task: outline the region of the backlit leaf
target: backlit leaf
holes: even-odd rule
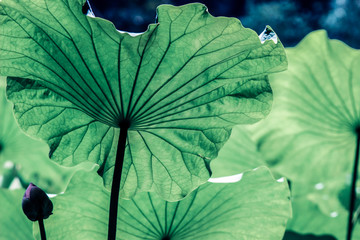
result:
[[[291,213],[289,198],[289,191],[286,183],[276,181],[266,167],[243,173],[241,180],[233,183],[215,183],[209,182],[201,186],[182,200],[177,202],[166,202],[153,193],[139,193],[131,200],[122,199],[119,201],[118,226],[117,238],[129,240],[136,239],[211,239],[232,239],[236,240],[247,239],[271,240],[276,239],[281,239],[285,229],[285,224]],[[53,198],[54,208],[54,215],[45,221],[46,230],[49,239],[106,239],[107,233],[107,217],[108,206],[103,204],[109,200],[109,192],[103,187],[101,178],[93,172],[78,171],[73,177],[65,193]],[[38,230],[34,235],[39,239]]]
[[[52,159],[67,166],[88,160],[98,163],[106,185],[110,186],[113,173],[119,128],[130,125],[125,156],[125,162],[122,171],[121,196],[129,198],[139,191],[157,191],[164,199],[173,200],[182,198],[210,177],[209,164],[229,136],[231,127],[236,124],[253,123],[263,118],[269,111],[271,103],[271,90],[267,80],[267,74],[284,70],[287,63],[283,47],[279,41],[268,40],[262,43],[254,31],[244,28],[236,18],[212,17],[203,4],[191,4],[178,7],[167,5],[160,6],[157,11],[158,23],[150,25],[147,31],[134,37],[116,30],[110,22],[99,18],[87,17],[80,11],[85,0],[27,2],[16,0],[1,0],[0,8],[0,74],[17,78],[10,78],[8,92],[10,100],[14,102],[16,115],[21,126],[30,134],[35,135],[49,142]],[[275,35],[268,26],[267,31]]]
[[[307,179],[315,184],[337,176],[344,176],[351,172],[355,155],[356,135],[355,129],[360,125],[360,81],[357,80],[360,75],[360,51],[352,49],[340,41],[328,39],[325,31],[317,31],[308,35],[298,46],[286,50],[289,61],[289,70],[275,75],[271,78],[272,87],[276,96],[271,114],[257,127],[255,137],[258,141],[258,147],[272,167],[292,180]]]
[[[267,118],[256,126],[253,135],[257,142],[258,147],[271,169],[290,179],[292,183],[294,217],[290,222],[288,228],[300,233],[307,234],[311,233],[317,235],[330,234],[340,239],[345,239],[347,226],[348,210],[339,201],[339,196],[343,189],[349,187],[354,161],[356,145],[356,130],[360,125],[360,51],[352,49],[340,41],[328,39],[326,31],[317,31],[310,34],[295,47],[286,50],[289,61],[289,69],[283,73],[275,74],[270,80],[274,93],[274,103],[272,111]],[[359,232],[355,228],[354,235]]]
[[[233,175],[242,172],[250,170],[262,166],[267,166],[263,156],[258,150],[255,142],[251,138],[251,132],[243,126],[235,126],[232,130],[231,135],[229,139],[225,144],[223,148],[219,152],[218,157],[211,162],[211,168],[213,172],[212,177],[221,177]]]
[[[0,179],[8,164],[13,165],[15,163],[16,173],[14,173],[14,177],[20,174],[24,181],[31,181],[45,189],[46,191],[55,193],[62,191],[65,187],[65,182],[70,178],[71,171],[65,169],[50,161],[49,162],[48,153],[49,149],[46,143],[31,138],[23,133],[17,124],[12,111],[12,104],[5,99],[5,88],[0,86]],[[0,84],[5,83],[5,79],[0,79]]]

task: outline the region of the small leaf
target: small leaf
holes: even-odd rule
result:
[[[81,11],[85,0],[57,1],[50,4],[46,1],[38,3],[8,0],[1,0],[0,5],[1,23],[0,42],[0,74],[9,76],[8,97],[15,105],[15,114],[21,126],[30,134],[44,139],[49,143],[51,159],[68,166],[75,165],[80,162],[90,160],[100,165],[99,172],[107,186],[111,184],[120,127],[126,123],[131,123],[127,140],[120,195],[129,199],[138,191],[157,191],[164,199],[171,200],[181,199],[208,179],[211,173],[210,162],[229,137],[232,125],[256,122],[268,114],[271,106],[271,90],[267,78],[268,74],[284,70],[287,64],[286,58],[282,44],[271,41],[260,42],[258,35],[254,31],[244,28],[236,18],[212,17],[203,4],[191,4],[178,7],[163,5],[157,9],[158,23],[150,25],[147,31],[136,36],[117,31],[112,24],[102,19],[85,16]]]
[[[263,167],[256,170],[243,173],[241,180],[234,183],[213,183],[209,182],[201,186],[180,202],[166,202],[153,193],[139,193],[131,200],[120,199],[119,203],[118,226],[117,238],[129,240],[136,239],[186,239],[190,240],[197,239],[232,239],[236,240],[247,239],[271,240],[282,238],[286,222],[291,214],[289,198],[289,191],[286,183],[275,181],[268,169]],[[49,239],[105,239],[107,235],[107,217],[108,205],[103,203],[108,201],[110,193],[103,187],[101,179],[95,172],[78,171],[73,177],[65,193],[53,198],[56,214],[48,220],[46,228]],[[34,234],[39,238],[38,233]]]

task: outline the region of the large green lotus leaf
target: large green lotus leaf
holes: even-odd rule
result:
[[[260,166],[265,166],[266,164],[262,155],[258,150],[255,142],[251,138],[251,132],[244,126],[240,125],[233,127],[230,138],[225,144],[223,148],[219,152],[218,157],[211,162],[212,177],[221,177],[233,175],[242,172],[259,167]]]
[[[24,194],[25,190],[11,190],[0,188],[0,234],[0,240],[7,240],[11,239],[22,240],[28,240],[32,238],[32,225],[31,221],[27,219],[21,208],[22,198]]]
[[[270,80],[274,93],[273,109],[268,118],[256,126],[253,135],[257,142],[259,149],[271,168],[290,179],[293,187],[300,184],[303,191],[300,198],[293,198],[294,216],[288,227],[298,232],[318,234],[330,234],[344,240],[346,234],[348,211],[339,203],[339,195],[348,184],[347,178],[351,175],[354,162],[356,142],[356,129],[359,125],[360,101],[360,83],[357,79],[360,75],[360,52],[349,47],[337,40],[329,40],[325,31],[317,31],[308,35],[298,46],[286,50],[289,61],[289,70],[281,74],[276,74]],[[324,188],[320,191],[315,191],[315,188]]]
[[[275,75],[270,79],[274,93],[274,103],[272,112],[264,121],[257,126],[254,136],[258,143],[258,147],[269,164],[276,170],[287,177],[292,181],[307,181],[313,184],[330,180],[335,176],[344,177],[351,173],[354,161],[356,141],[356,130],[360,122],[360,83],[358,79],[360,75],[360,51],[352,49],[340,41],[328,39],[326,32],[321,30],[309,34],[298,46],[286,50],[289,61],[289,68],[286,72]]]
[[[40,186],[48,192],[56,193],[62,191],[65,187],[66,181],[68,181],[71,173],[70,169],[65,169],[50,161],[48,157],[49,148],[45,142],[35,140],[24,134],[17,124],[12,111],[12,105],[5,99],[5,88],[0,86],[0,176],[4,173],[7,162],[11,162],[15,164],[17,173],[14,176],[18,174],[27,182],[32,182]],[[5,79],[0,79],[1,84],[5,83]]]
[[[281,239],[284,232],[286,223],[291,214],[291,209],[289,199],[289,191],[286,183],[276,181],[266,167],[243,173],[241,180],[231,183],[219,183],[209,182],[201,186],[182,200],[177,202],[166,202],[153,193],[139,193],[131,200],[122,199],[119,201],[118,226],[117,238],[126,240],[137,239],[218,239],[257,239],[266,240]],[[46,232],[49,239],[106,239],[107,229],[108,205],[103,203],[109,201],[110,193],[104,188],[101,178],[94,172],[78,171],[73,177],[65,193],[53,198],[54,208],[53,215],[45,221]],[[36,224],[34,226],[36,239],[40,239]]]
[[[82,15],[81,8],[85,0],[28,2],[4,0],[0,2],[0,74],[15,77],[10,79],[8,93],[15,106],[16,115],[21,126],[30,134],[35,135],[48,141],[53,160],[69,166],[90,159],[102,166],[99,171],[108,187],[111,183],[120,126],[130,123],[121,184],[121,197],[132,197],[136,191],[157,191],[166,200],[175,200],[183,197],[208,179],[210,175],[209,164],[229,136],[231,127],[236,124],[256,122],[268,113],[271,103],[271,91],[266,74],[285,70],[287,62],[282,44],[276,39],[261,41],[254,31],[244,28],[237,19],[211,16],[204,5],[192,4],[176,7],[168,5],[160,6],[157,11],[158,23],[149,26],[147,32],[134,36],[117,31],[111,23],[101,19]],[[268,27],[262,36],[262,40],[269,38],[266,34],[275,35]]]

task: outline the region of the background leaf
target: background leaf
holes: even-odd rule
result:
[[[23,133],[17,124],[14,118],[11,104],[5,99],[5,79],[1,78],[0,80],[2,87],[0,87],[0,166],[0,176],[4,174],[6,166],[10,162],[15,164],[14,177],[20,177],[22,181],[29,183],[31,181],[40,186],[48,192],[57,193],[65,189],[66,183],[70,177],[71,171],[61,167],[49,160],[48,155],[49,148],[45,143],[31,138]]]
[[[326,32],[322,30],[311,33],[297,46],[286,50],[289,61],[289,67],[288,71],[274,75],[270,80],[274,93],[274,105],[271,113],[264,121],[253,127],[253,137],[256,141],[257,145],[268,165],[279,174],[287,177],[292,183],[294,218],[290,222],[288,228],[301,233],[330,234],[340,239],[345,239],[348,212],[339,201],[339,194],[348,186],[354,162],[356,139],[356,130],[360,122],[360,84],[358,80],[360,59],[360,52],[350,48],[340,41],[328,39]],[[358,234],[356,228],[353,234]]]
[[[360,52],[350,48],[341,42],[328,39],[325,31],[317,31],[308,35],[297,47],[288,49],[287,54],[289,61],[289,69],[282,74],[278,74],[271,79],[272,86],[276,95],[272,112],[266,120],[259,127],[255,137],[258,141],[258,146],[265,156],[267,161],[280,172],[291,179],[298,179],[305,178],[313,183],[317,183],[340,175],[344,176],[351,171],[355,154],[356,137],[355,128],[359,125],[360,102],[358,98],[360,89],[360,82],[356,80],[360,73],[358,67],[360,59]]]
[[[267,168],[260,168],[253,171],[245,172],[240,181],[233,183],[207,183],[201,186],[183,200],[178,202],[167,202],[152,193],[140,193],[131,200],[119,200],[118,226],[117,238],[122,239],[162,239],[170,234],[171,239],[244,239],[250,238],[255,239],[280,239],[284,231],[287,219],[290,215],[289,194],[286,183],[275,181]],[[54,215],[45,221],[45,225],[49,239],[105,239],[107,232],[107,216],[108,206],[103,203],[108,201],[109,193],[102,185],[100,177],[93,172],[78,171],[73,177],[65,193],[53,198],[54,208]]]
[[[139,191],[157,191],[165,200],[176,200],[182,198],[210,177],[210,163],[229,136],[231,127],[236,124],[257,122],[269,112],[271,100],[271,90],[266,76],[270,73],[286,69],[286,57],[281,42],[275,44],[272,40],[261,43],[256,33],[243,27],[237,19],[211,16],[204,5],[192,4],[176,7],[165,5],[159,7],[157,13],[159,22],[150,26],[146,32],[134,37],[117,31],[112,24],[102,19],[87,17],[81,13],[81,6],[85,1],[60,1],[38,5],[16,1],[3,0],[0,4],[3,30],[0,35],[0,74],[21,78],[10,78],[8,91],[9,99],[14,102],[16,114],[20,124],[27,132],[49,141],[51,157],[58,162],[70,166],[86,160],[94,161],[100,165],[99,173],[104,177],[105,184],[109,187],[113,175],[114,155],[117,145],[118,129],[128,121],[130,125],[122,174],[121,197],[129,198]],[[59,124],[67,118],[66,124]]]
[[[11,190],[0,188],[0,204],[1,202],[0,211],[0,227],[1,225],[0,238],[2,240],[7,240],[11,239],[26,240],[31,239],[32,233],[32,223],[27,218],[23,212],[21,206],[22,198],[24,194],[25,190]]]
[[[318,236],[323,235],[331,235],[339,239],[345,239],[347,227],[348,215],[348,209],[345,209],[340,203],[336,195],[340,190],[333,187],[335,186],[340,187],[343,182],[339,179],[334,178],[333,182],[325,182],[321,185],[312,186],[306,182],[304,183],[293,183],[291,188],[292,198],[293,218],[289,220],[287,228],[299,233],[306,234],[313,234]],[[360,225],[358,221],[353,232],[353,239],[358,239],[360,236]]]
[[[244,126],[238,126],[233,127],[230,138],[225,144],[223,148],[219,152],[218,157],[211,162],[211,168],[213,171],[212,177],[221,177],[233,175],[237,174],[237,173],[246,171],[262,166],[266,166],[266,163],[262,154],[258,151],[256,143],[251,139],[251,132]]]

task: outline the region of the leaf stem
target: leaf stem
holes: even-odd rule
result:
[[[39,225],[40,232],[41,238],[41,240],[46,240],[46,236],[45,229],[44,225],[43,220],[41,217],[38,221]]]
[[[109,212],[108,235],[108,240],[116,240],[117,221],[118,203],[120,186],[121,176],[124,159],[127,135],[129,126],[125,124],[120,128],[120,132],[117,151],[116,159],[112,184],[111,191],[111,195]]]
[[[349,213],[348,223],[347,236],[346,240],[351,240],[352,233],[354,225],[353,218],[356,202],[356,184],[358,172],[359,159],[360,139],[360,127],[356,129],[357,138],[356,149],[354,162],[352,179],[351,190]]]

